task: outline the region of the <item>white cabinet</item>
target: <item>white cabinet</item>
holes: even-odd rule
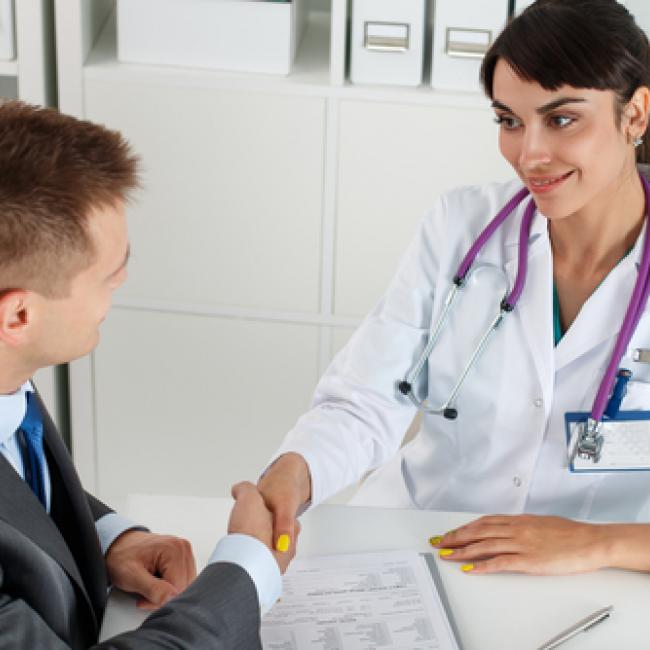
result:
[[[245,479],[256,480],[256,472],[265,464],[286,430],[291,426],[296,414],[307,407],[318,372],[319,329],[315,326],[152,312],[142,310],[117,308],[108,316],[94,360],[97,428],[97,489],[100,494],[119,497],[126,490],[137,492],[226,496],[234,482]]]
[[[0,0],[0,61],[9,61],[15,59],[15,34],[14,5],[13,0]]]
[[[343,101],[340,108],[338,195],[334,314],[341,316],[361,316],[371,309],[392,276],[398,260],[415,232],[416,223],[433,204],[439,194],[457,185],[509,178],[510,172],[497,150],[497,132],[488,107],[466,108],[423,105],[414,106],[402,103],[370,103],[357,101]]]
[[[106,323],[96,353],[71,365],[71,413],[74,459],[88,487],[108,499],[136,491],[226,495],[233,480],[255,479],[264,462],[308,403],[317,378],[385,287],[419,219],[440,192],[458,184],[497,180],[511,176],[499,157],[488,103],[479,93],[440,93],[425,85],[412,89],[352,86],[345,81],[345,41],[348,1],[332,0],[331,13],[312,12],[293,70],[288,78],[118,63],[112,2],[104,0],[57,0],[59,95],[61,109],[122,130],[143,158],[144,188],[128,211],[133,253],[129,280],[115,298],[115,310]]]
[[[3,13],[3,18],[8,20],[12,13],[15,23],[13,30],[15,37],[15,58],[7,60],[0,56],[0,97],[21,99],[31,103],[53,106],[56,98],[54,43],[54,0],[17,0],[14,4],[14,11]],[[10,25],[3,25],[1,29],[11,30]]]
[[[260,92],[242,92],[152,83],[141,84],[91,79],[85,84],[85,116],[123,131],[144,161],[144,187],[130,211],[132,250],[129,280],[120,295],[134,304],[153,300],[174,307],[201,304],[208,307],[233,306],[271,310],[317,313],[319,309],[321,206],[323,187],[323,144],[326,106],[324,98]]]

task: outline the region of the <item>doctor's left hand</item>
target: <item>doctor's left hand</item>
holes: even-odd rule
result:
[[[112,585],[124,591],[138,595],[137,607],[153,611],[184,590],[196,578],[196,567],[190,543],[184,539],[135,530],[126,530],[110,546],[105,557],[108,574]]]
[[[431,542],[438,550],[441,558],[462,563],[462,571],[474,574],[484,574],[500,572],[514,572],[544,575],[555,575],[585,572],[603,568],[607,562],[607,554],[603,549],[607,526],[577,522],[564,518],[552,516],[518,515],[513,516],[497,515],[482,517],[438,538],[432,538]]]

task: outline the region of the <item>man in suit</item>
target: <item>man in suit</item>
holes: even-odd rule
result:
[[[69,361],[91,352],[99,340],[98,327],[110,308],[112,292],[125,281],[129,251],[124,204],[138,184],[138,161],[119,133],[48,110],[11,102],[0,105],[0,649],[163,648],[259,649],[260,610],[270,607],[280,592],[280,569],[285,569],[292,553],[278,554],[271,551],[272,519],[255,487],[248,483],[236,485],[228,536],[219,541],[207,568],[196,578],[190,545],[183,540],[153,534],[128,522],[83,490],[69,456],[29,378],[40,368]],[[97,642],[109,584],[139,595],[139,605],[156,610],[140,628],[101,643]]]

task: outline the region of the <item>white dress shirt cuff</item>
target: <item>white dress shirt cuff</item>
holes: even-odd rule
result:
[[[217,562],[227,562],[237,564],[247,571],[253,582],[257,591],[262,616],[267,612],[281,595],[282,587],[281,575],[277,562],[268,547],[252,536],[241,534],[229,534],[218,542],[209,560],[209,564]]]
[[[110,546],[120,535],[128,530],[133,530],[148,531],[148,529],[133,522],[125,517],[116,513],[109,513],[100,518],[95,523],[96,530],[98,535],[103,555],[105,555]]]

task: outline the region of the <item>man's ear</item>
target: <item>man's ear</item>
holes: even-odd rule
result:
[[[31,300],[31,292],[24,290],[9,290],[4,292],[0,292],[0,343],[13,347],[19,345],[25,338],[31,324],[32,317]]]

